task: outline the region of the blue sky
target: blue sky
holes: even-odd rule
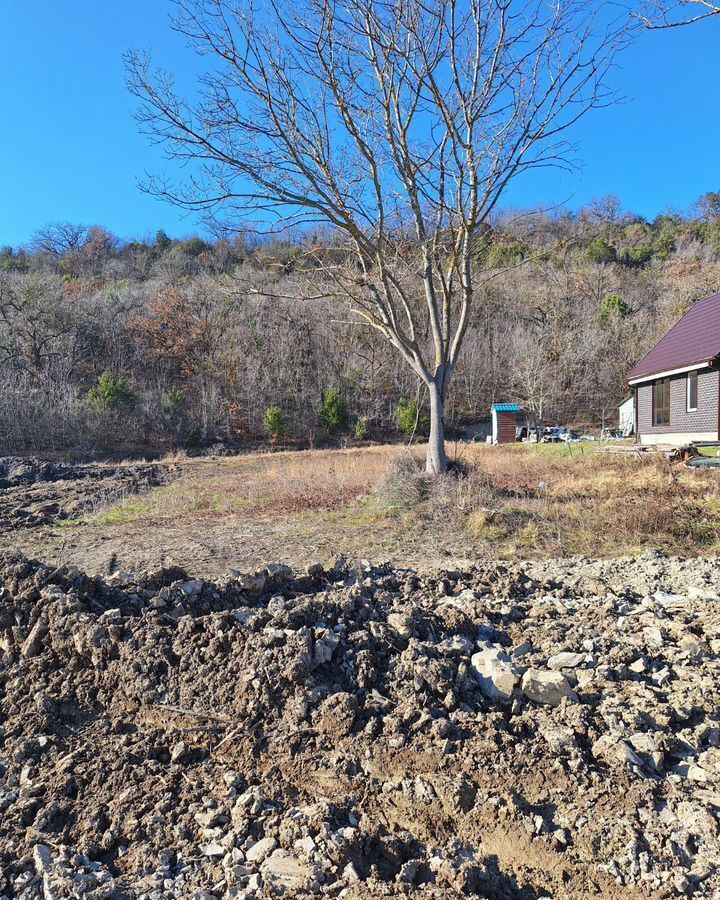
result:
[[[133,100],[125,89],[121,54],[129,48],[150,48],[157,61],[191,81],[195,62],[179,37],[168,30],[169,0],[63,0],[0,0],[0,245],[26,242],[36,228],[55,219],[104,225],[123,238],[148,235],[163,227],[171,235],[185,235],[199,230],[194,218],[139,191],[135,180],[146,172],[167,169],[159,153],[138,133],[131,115]],[[691,28],[648,33],[621,58],[613,81],[627,99],[623,104],[591,115],[573,131],[582,171],[570,175],[553,171],[537,172],[516,185],[506,199],[509,206],[565,203],[575,209],[592,197],[611,192],[619,195],[626,207],[651,218],[668,208],[684,210],[706,190],[719,190],[720,94],[717,89],[717,61],[720,48],[720,23],[712,22]]]

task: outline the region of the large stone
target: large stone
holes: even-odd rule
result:
[[[222,845],[214,841],[213,841],[199,845],[199,851],[205,856],[212,857],[225,856],[225,850]]]
[[[41,844],[36,844],[33,849],[33,859],[37,876],[42,879],[42,895],[45,900],[57,900],[59,894],[55,889],[53,885],[53,865],[51,852],[48,846]]]
[[[193,597],[197,596],[201,593],[204,586],[204,581],[197,579],[184,582],[181,586],[181,590],[186,596]]]
[[[26,657],[33,657],[39,654],[42,648],[44,639],[48,632],[48,625],[46,620],[41,617],[35,624],[31,630],[21,648],[22,655]]]
[[[283,892],[294,892],[300,890],[307,890],[317,883],[317,869],[312,865],[302,861],[282,849],[278,849],[264,861],[261,867],[261,873],[265,882],[273,893]]]
[[[336,649],[340,642],[340,636],[327,628],[319,633],[316,637],[314,649],[314,656],[313,660],[315,665],[321,665],[330,662]]]
[[[571,689],[565,677],[559,672],[548,670],[528,669],[522,677],[522,690],[527,697],[535,702],[552,706],[558,706],[563,699],[571,696]]]
[[[235,575],[239,589],[251,594],[259,594],[263,592],[266,582],[266,576],[263,574],[255,574],[257,575],[239,573],[235,570],[231,570],[232,574]]]
[[[488,642],[483,648],[471,657],[471,666],[481,691],[489,700],[505,702],[509,701],[522,674],[522,669],[500,648]]]
[[[655,735],[648,733],[635,733],[629,737],[629,741],[635,750],[642,753],[654,753],[659,751],[658,741]]]
[[[246,853],[246,858],[249,863],[254,863],[258,864],[263,862],[272,852],[277,847],[277,841],[272,837],[266,837],[259,840],[248,849]]]
[[[33,849],[33,860],[35,865],[36,873],[41,876],[52,873],[52,858],[50,848],[42,844],[36,844]]]
[[[617,735],[610,734],[606,734],[601,736],[598,740],[594,742],[591,748],[591,752],[596,759],[602,760],[610,764],[617,763],[641,767],[643,765],[643,761],[627,742]]]
[[[412,616],[405,612],[392,612],[387,617],[387,624],[402,638],[408,640],[412,637],[414,632]]]
[[[565,652],[561,652],[549,658],[547,664],[549,669],[559,671],[566,668],[575,668],[579,666],[584,662],[586,654],[582,653]]]

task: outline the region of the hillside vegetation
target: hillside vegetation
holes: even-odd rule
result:
[[[283,241],[253,238],[172,240],[161,231],[152,239],[122,242],[102,228],[56,224],[41,230],[27,248],[0,250],[0,448],[5,452],[78,452],[202,447],[210,444],[301,446],[389,437],[424,424],[424,396],[415,377],[383,339],[354,321],[351,311],[330,297],[332,290],[319,273],[331,262],[344,263],[345,249],[332,234],[307,234]],[[542,420],[612,425],[628,369],[694,301],[720,289],[720,198],[709,193],[691,216],[664,215],[652,222],[620,211],[616,199],[608,197],[577,213],[505,214],[487,233],[474,258],[482,286],[448,404],[450,426],[485,415],[492,401],[518,400]]]

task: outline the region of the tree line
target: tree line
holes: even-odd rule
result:
[[[382,439],[428,430],[429,399],[426,386],[376,331],[357,322],[325,290],[329,260],[342,266],[345,249],[330,233],[305,230],[282,240],[241,237],[171,239],[163,232],[145,240],[121,241],[105,229],[60,223],[41,229],[27,247],[0,249],[0,448],[3,452],[50,451],[83,453],[266,443],[311,446],[325,442]],[[720,192],[703,196],[691,215],[666,213],[650,221],[623,211],[617,197],[604,197],[577,212],[512,211],[496,216],[471,264],[482,276],[447,401],[446,418],[451,431],[487,415],[492,402],[519,401],[535,420],[593,428],[614,424],[628,369],[694,301],[720,289]],[[406,251],[410,263],[416,250],[409,239]],[[419,336],[430,348],[431,333]]]

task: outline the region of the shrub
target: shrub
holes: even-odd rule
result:
[[[632,268],[639,268],[645,266],[652,260],[655,250],[651,247],[639,247],[637,248],[624,248],[620,255],[619,260],[622,264]]]
[[[396,420],[401,432],[407,435],[412,434],[417,428],[419,417],[419,412],[417,402],[411,399],[408,400],[401,398],[397,405],[395,415]]]
[[[159,251],[164,252],[172,245],[172,241],[163,229],[161,229],[156,232],[155,239],[155,245]]]
[[[87,392],[86,399],[91,406],[98,411],[102,409],[112,409],[124,406],[130,406],[134,404],[135,398],[129,387],[126,379],[120,376],[116,376],[105,370],[99,378],[97,386],[92,388]]]
[[[603,238],[599,236],[590,241],[585,250],[585,256],[589,261],[599,263],[607,263],[615,261],[617,255],[615,247],[610,244]]]
[[[713,253],[717,254],[720,253],[720,222],[715,222],[701,226],[700,233],[703,241],[708,244]]]
[[[318,410],[318,418],[320,422],[328,431],[332,432],[340,430],[346,426],[348,421],[348,411],[345,403],[338,390],[330,390],[321,394],[321,404]]]
[[[272,440],[276,441],[287,434],[287,426],[281,409],[274,405],[267,408],[263,422],[263,428]]]
[[[646,221],[635,221],[627,224],[623,229],[624,237],[628,244],[635,246],[645,244],[652,239],[652,228]]]
[[[365,417],[359,417],[356,422],[354,428],[354,435],[356,439],[361,440],[367,439],[369,435],[369,429]]]
[[[492,269],[509,267],[520,264],[525,258],[527,250],[524,244],[518,243],[512,243],[514,244],[494,245],[490,248],[487,259],[487,267]]]
[[[203,240],[199,237],[196,236],[182,242],[181,247],[184,252],[193,257],[197,257],[210,250],[210,246]]]
[[[632,311],[628,305],[618,294],[609,294],[604,297],[601,303],[598,319],[602,326],[607,326],[612,320],[621,320],[627,317]]]
[[[198,424],[193,423],[188,428],[183,442],[185,449],[191,449],[195,448],[200,444],[201,436],[201,430]]]
[[[381,503],[390,508],[400,510],[410,510],[415,509],[427,500],[430,495],[432,484],[432,477],[423,472],[419,465],[407,454],[394,459],[386,472],[379,481],[376,487],[376,493]]]
[[[676,249],[675,237],[672,231],[666,230],[660,234],[655,242],[654,249],[656,257],[662,260],[667,260]]]
[[[183,410],[185,403],[185,395],[183,390],[176,386],[172,386],[165,395],[164,402],[166,410],[172,414],[178,415]]]
[[[396,406],[395,417],[402,434],[410,435],[417,431],[423,433],[429,429],[430,421],[429,417],[422,415],[420,410],[416,401],[412,400],[401,399]]]
[[[21,249],[15,252],[11,246],[6,246],[0,249],[0,271],[5,272],[11,272],[15,271],[22,272],[26,272],[28,268],[27,254]]]

